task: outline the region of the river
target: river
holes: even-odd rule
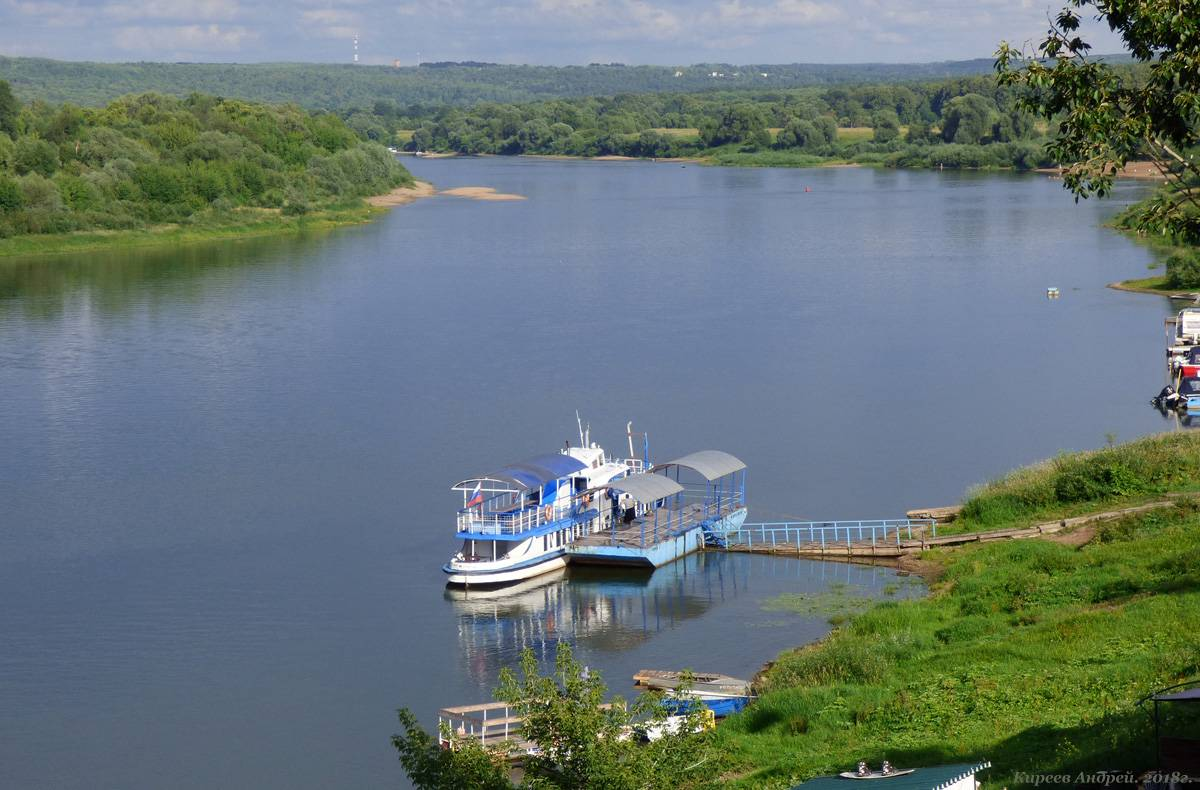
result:
[[[1146,188],[1123,182],[1109,201],[1074,203],[1058,182],[1040,176],[849,169],[779,170],[490,158],[410,161],[413,171],[443,188],[482,185],[528,198],[505,203],[436,196],[395,210],[375,223],[319,235],[0,262],[0,787],[394,787],[402,775],[388,742],[401,704],[432,723],[437,707],[482,701],[524,644],[546,657],[561,638],[623,694],[635,669],[685,667],[747,675],[783,648],[821,637],[827,617],[770,606],[780,593],[834,590],[877,598],[918,592],[886,569],[730,555],[696,556],[650,575],[588,571],[498,597],[446,595],[440,566],[453,550],[454,481],[557,447],[574,436],[577,408],[602,444],[619,451],[626,421],[649,433],[652,456],[661,460],[700,448],[725,449],[746,461],[751,519],[896,517],[909,507],[954,503],[968,486],[1061,450],[1090,448],[1171,427],[1146,404],[1161,384],[1163,299],[1105,289],[1105,282],[1143,275],[1150,253],[1100,224]]]

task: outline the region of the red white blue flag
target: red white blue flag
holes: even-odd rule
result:
[[[481,482],[477,482],[471,496],[466,505],[467,509],[468,508],[483,504],[484,498],[481,489]]]

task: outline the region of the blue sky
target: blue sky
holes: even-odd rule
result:
[[[1042,40],[1050,15],[1061,6],[1028,0],[602,0],[299,0],[0,0],[0,54],[40,56],[71,60],[129,60],[251,62],[266,61],[351,61],[355,32],[359,35],[360,62],[382,64],[468,59],[508,63],[573,64],[604,62],[676,65],[703,62],[756,63],[811,62],[915,62],[990,57],[1001,38],[1017,44]],[[1091,22],[1084,29],[1096,52],[1122,52],[1119,41],[1106,28]]]

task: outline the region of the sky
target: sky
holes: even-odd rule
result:
[[[352,62],[356,33],[361,63],[412,65],[419,61],[463,60],[554,65],[621,62],[625,64],[923,62],[990,57],[1001,39],[1017,45],[1039,42],[1061,4],[1035,0],[589,0],[49,0],[0,0],[0,54],[69,60],[249,62],[280,61]],[[1096,54],[1124,51],[1107,27],[1089,20],[1083,29]]]

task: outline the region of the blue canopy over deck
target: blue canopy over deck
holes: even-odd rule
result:
[[[471,488],[476,483],[490,481],[510,484],[520,489],[533,489],[551,481],[569,476],[587,467],[585,463],[569,455],[561,453],[551,453],[534,457],[525,461],[510,464],[498,470],[483,476],[469,478],[454,485],[451,490],[461,490],[465,487]]]

